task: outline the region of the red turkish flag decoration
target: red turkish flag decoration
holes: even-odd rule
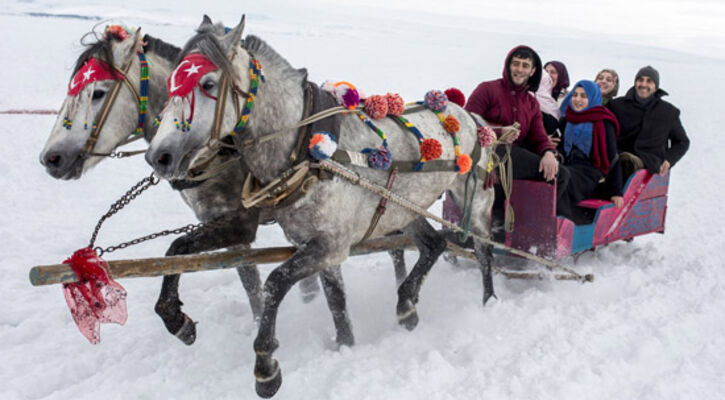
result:
[[[87,85],[95,81],[112,80],[119,80],[123,79],[123,75],[117,71],[111,71],[106,63],[96,58],[90,58],[78,71],[70,82],[68,89],[68,96],[75,96]]]
[[[127,318],[126,297],[126,292],[124,288],[110,277],[108,263],[99,257],[92,248],[84,248],[77,251],[63,263],[69,263],[79,282],[64,284],[63,289],[65,297],[73,318],[80,331],[92,344],[100,343],[100,323],[116,323],[121,325],[125,324]]]
[[[204,75],[217,69],[217,66],[204,56],[198,53],[194,53],[186,56],[172,73],[167,82],[169,97],[178,96],[185,97],[190,93]]]

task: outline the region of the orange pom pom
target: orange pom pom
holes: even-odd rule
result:
[[[457,158],[456,163],[458,167],[458,172],[462,175],[467,173],[471,170],[472,166],[472,161],[471,157],[467,154],[463,153],[465,154],[462,154]]]
[[[448,115],[443,122],[443,125],[446,131],[452,135],[459,131],[460,127],[460,123],[457,119],[457,118],[452,115]]]
[[[442,145],[435,139],[430,138],[423,141],[420,146],[420,151],[421,157],[428,161],[434,160],[439,158],[442,154]]]

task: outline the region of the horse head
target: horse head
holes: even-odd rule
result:
[[[180,57],[180,62],[170,76],[168,82],[169,100],[165,108],[161,113],[161,122],[146,154],[146,160],[160,176],[168,179],[184,177],[192,164],[204,154],[203,150],[214,149],[226,133],[232,132],[236,123],[238,108],[244,106],[245,95],[248,99],[252,78],[233,67],[237,64],[248,65],[251,56],[239,46],[244,27],[244,16],[236,27],[230,30],[219,24],[213,24],[209,17],[205,16],[195,36],[187,42]]]
[[[140,45],[140,29],[131,34],[119,30],[111,32],[107,29],[102,39],[88,46],[77,60],[68,88],[68,93],[47,141],[40,155],[40,161],[52,177],[63,179],[76,179],[103,158],[94,154],[108,153],[126,140],[137,129],[139,109],[138,89],[132,90],[119,87],[114,100],[110,101],[114,86],[121,85],[124,78],[131,87],[139,88],[140,63],[136,58],[136,52]],[[107,108],[105,121],[99,121],[102,108]],[[101,122],[102,126],[96,127],[96,122]]]

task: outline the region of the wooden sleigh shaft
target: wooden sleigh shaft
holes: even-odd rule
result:
[[[248,264],[258,264],[281,263],[291,256],[297,248],[289,246],[254,249],[243,249],[219,252],[154,258],[119,260],[112,260],[108,261],[111,276],[115,279],[141,277],[150,277],[210,270],[235,268]],[[77,282],[76,277],[69,264],[56,264],[52,265],[35,266],[29,271],[31,285],[38,286]],[[363,255],[398,249],[415,249],[413,239],[403,234],[389,236],[367,240],[352,247],[351,256]],[[501,274],[510,279],[544,279],[553,278],[559,280],[573,279],[567,275],[553,274],[545,272],[525,272],[498,270]],[[448,242],[447,250],[450,254],[467,259],[476,260],[472,252]]]

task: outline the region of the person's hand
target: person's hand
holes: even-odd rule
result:
[[[539,172],[543,172],[544,177],[547,182],[554,179],[558,171],[559,164],[553,152],[547,150],[541,159],[539,167]]]
[[[616,208],[621,208],[623,205],[623,197],[621,196],[612,196],[610,200],[613,202]]]
[[[659,171],[659,175],[662,176],[666,174],[669,170],[670,169],[670,165],[669,161],[665,160],[662,164]]]
[[[548,135],[549,140],[551,144],[555,147],[559,147],[558,146],[561,141],[561,138],[553,135]]]

